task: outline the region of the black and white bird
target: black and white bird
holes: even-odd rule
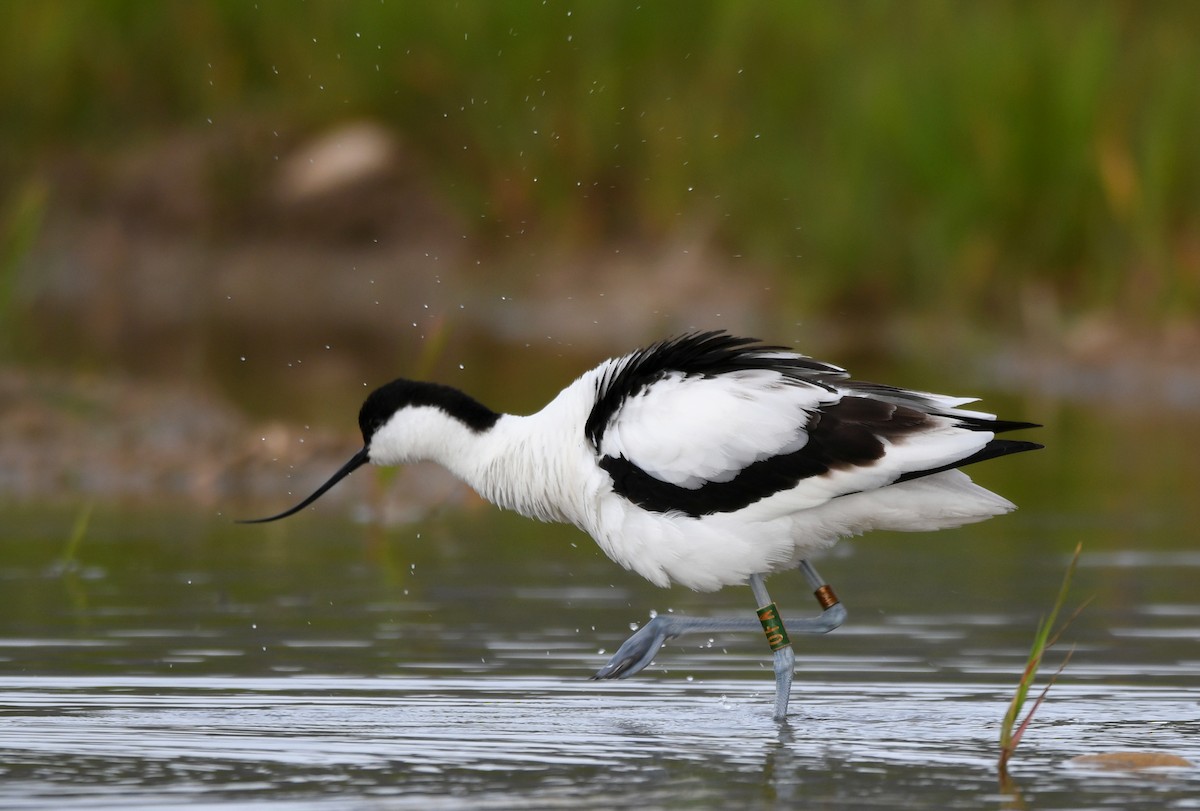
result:
[[[358,417],[365,446],[312,495],[284,513],[246,523],[273,521],[303,509],[358,467],[430,460],[440,463],[489,501],[536,519],[571,523],[590,535],[613,561],[662,587],[676,583],[702,592],[749,583],[760,610],[758,618],[690,618],[659,614],[626,641],[594,678],[625,678],[648,666],[664,641],[684,633],[764,629],[775,655],[776,719],[786,717],[794,660],[788,637],[763,584],[767,575],[798,567],[814,589],[822,614],[792,624],[792,631],[821,634],[841,625],[846,611],[807,559],[843,538],[872,530],[928,531],[968,524],[1014,510],[1012,502],[977,485],[957,468],[992,458],[1043,447],[1033,442],[995,438],[999,432],[1038,426],[962,408],[973,400],[856,381],[843,369],[779,347],[719,332],[700,332],[669,339],[603,363],[581,376],[538,412],[527,417],[497,413],[454,387],[398,378],[368,395]]]

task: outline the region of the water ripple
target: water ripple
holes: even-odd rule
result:
[[[346,678],[302,676],[283,678],[180,678],[140,677],[0,678],[0,807],[28,809],[58,808],[81,783],[92,789],[70,799],[75,808],[177,806],[233,799],[286,809],[297,791],[336,807],[346,795],[388,797],[388,807],[425,807],[433,794],[446,805],[477,806],[520,795],[539,808],[607,797],[613,804],[676,805],[656,793],[662,779],[706,775],[693,786],[697,803],[716,796],[756,803],[765,788],[778,797],[820,797],[825,805],[851,807],[866,787],[897,803],[919,795],[923,804],[973,808],[994,792],[994,741],[1009,686],[927,682],[826,684],[797,681],[792,721],[781,728],[770,720],[770,685],[726,680],[656,680],[611,684],[552,678]],[[1014,771],[1044,798],[1092,790],[1088,781],[1060,765],[1078,754],[1153,747],[1200,761],[1200,704],[1188,689],[1059,685],[1036,721]],[[1200,788],[1195,772],[1151,777],[1126,776],[1102,796],[1151,794],[1165,806]]]

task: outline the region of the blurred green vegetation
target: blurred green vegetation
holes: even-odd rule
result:
[[[1200,303],[1200,4],[1188,2],[907,3],[567,2],[176,2],[43,0],[0,7],[0,180],[9,185],[62,153],[127,149],[179,128],[201,129],[250,120],[281,129],[308,131],[347,119],[369,117],[397,129],[448,191],[480,238],[496,241],[517,232],[582,250],[616,239],[655,240],[687,228],[700,233],[721,252],[773,267],[797,307],[850,307],[867,315],[900,309],[1019,321],[1033,297],[1068,315],[1099,310],[1135,324],[1197,314]]]
[[[44,184],[31,180],[10,194],[10,199],[0,199],[0,360],[13,352],[21,334],[21,325],[24,315],[18,304],[18,272],[21,262],[36,238],[44,212],[47,191]]]

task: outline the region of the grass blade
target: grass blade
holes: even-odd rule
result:
[[[1065,628],[1074,620],[1084,606],[1080,606],[1054,635],[1050,635],[1066,599],[1082,547],[1081,543],[1076,546],[1050,614],[1041,620],[1036,632],[1030,654],[1014,695],[1003,720],[1000,735],[1000,749],[999,768],[1002,775],[1006,773],[1007,764],[1037,710],[1044,700],[1048,691],[1062,672],[1070,658],[1069,652],[1058,670],[1037,699],[1018,727],[1017,722],[1046,650],[1056,642]]]

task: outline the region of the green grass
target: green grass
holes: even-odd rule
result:
[[[44,184],[36,181],[29,181],[11,193],[10,199],[0,201],[0,359],[5,359],[16,352],[26,315],[19,305],[18,278],[22,263],[39,234],[46,207],[47,190]]]
[[[81,507],[74,520],[71,532],[62,553],[55,564],[54,570],[64,575],[78,573],[81,565],[79,557],[79,550],[90,528],[94,507],[94,503],[89,502]]]
[[[436,175],[478,236],[502,246],[517,233],[584,250],[613,239],[657,240],[690,228],[704,234],[725,254],[767,264],[801,313],[817,306],[1020,318],[1022,296],[1049,299],[1066,315],[1102,309],[1138,323],[1193,315],[1200,309],[1200,149],[1200,108],[1193,86],[1200,69],[1200,3],[916,3],[561,2],[172,2],[47,0],[0,7],[0,90],[7,108],[0,133],[0,179],[15,178],[62,149],[125,149],[173,130],[227,127],[251,119],[274,131],[306,131],[364,115],[392,125]]]
[[[1051,637],[1058,616],[1065,602],[1082,548],[1081,543],[1076,546],[1051,612],[1039,622],[1031,652],[1001,726],[998,769],[1002,782],[1007,780],[1007,766],[1022,738],[1049,691],[1065,667],[1071,656],[1070,651],[1064,658],[1058,670],[1046,685],[1028,712],[1018,724],[1025,703],[1046,651],[1052,646],[1075,615],[1069,618],[1059,630]],[[1076,613],[1083,609],[1082,604]]]

